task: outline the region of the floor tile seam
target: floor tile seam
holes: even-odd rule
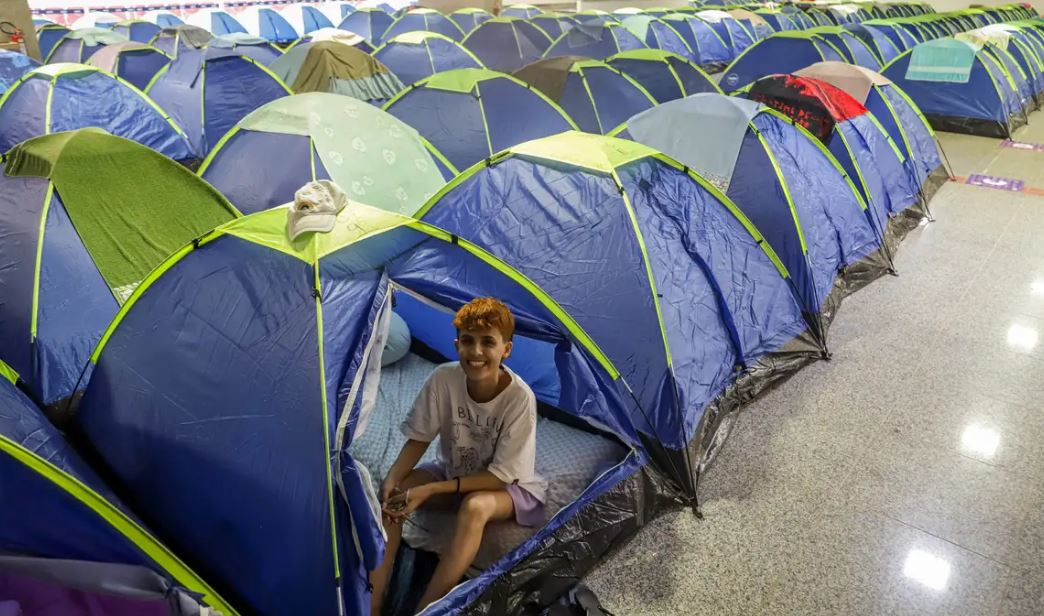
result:
[[[951,545],[961,550],[982,558],[995,564],[1001,567],[1007,571],[1022,571],[1022,570],[988,555],[982,553],[976,550],[916,525],[908,522],[882,511],[874,513],[929,536]]]

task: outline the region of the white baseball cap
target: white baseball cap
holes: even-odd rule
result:
[[[329,180],[315,180],[307,183],[295,192],[294,202],[290,204],[287,216],[287,233],[292,241],[302,234],[310,232],[328,232],[334,229],[338,214],[349,202],[342,189],[335,183]]]

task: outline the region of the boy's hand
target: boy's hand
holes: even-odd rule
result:
[[[386,504],[391,497],[392,493],[398,486],[398,481],[393,476],[389,475],[384,481],[382,485],[381,492],[380,502],[382,506]]]
[[[421,506],[432,494],[428,485],[418,486],[397,494],[391,497],[384,507],[384,512],[393,522],[400,522]]]

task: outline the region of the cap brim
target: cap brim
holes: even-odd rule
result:
[[[288,234],[291,240],[295,240],[299,236],[304,233],[313,232],[329,232],[333,230],[336,224],[336,213],[323,213],[321,214],[310,214],[291,221],[288,227]]]

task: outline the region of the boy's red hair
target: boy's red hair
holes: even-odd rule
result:
[[[500,332],[505,342],[512,340],[515,327],[515,320],[509,309],[503,302],[491,297],[484,297],[474,299],[463,306],[456,313],[453,324],[457,331],[483,329],[495,329]]]

